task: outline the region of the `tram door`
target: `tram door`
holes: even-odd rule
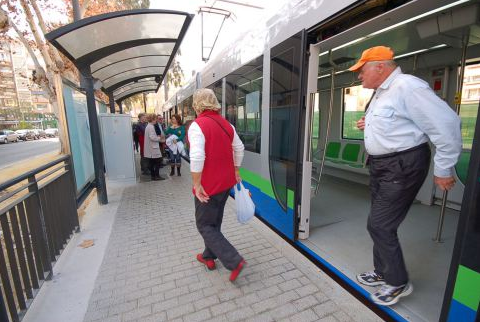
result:
[[[303,102],[302,79],[302,72],[304,61],[304,52],[305,32],[302,31],[271,49],[270,68],[270,93],[269,134],[269,167],[272,190],[280,210],[273,220],[269,220],[271,224],[289,238],[293,240],[297,238],[297,200],[299,193],[297,186],[299,182],[298,175],[301,170],[301,163],[298,157],[299,152],[300,124]]]

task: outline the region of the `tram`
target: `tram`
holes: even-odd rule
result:
[[[258,24],[209,62],[196,78],[167,102],[167,114],[180,113],[187,122],[193,120],[192,95],[195,88],[206,87],[214,90],[222,107],[222,113],[235,127],[246,148],[241,175],[256,204],[256,216],[307,256],[339,283],[385,319],[399,321],[479,321],[480,277],[480,123],[477,119],[480,95],[480,1],[413,0],[409,1],[368,0],[364,1],[342,0],[332,1],[304,0],[289,2],[273,17]],[[396,54],[395,60],[404,73],[413,74],[428,82],[437,95],[447,102],[462,118],[463,151],[456,167],[457,185],[445,195],[433,183],[433,161],[427,178],[399,231],[399,236],[414,292],[392,307],[378,307],[368,297],[373,290],[356,282],[355,274],[372,269],[372,243],[366,229],[370,200],[363,133],[356,128],[356,122],[362,115],[372,92],[362,87],[356,74],[348,71],[365,49],[377,45],[390,46]]]

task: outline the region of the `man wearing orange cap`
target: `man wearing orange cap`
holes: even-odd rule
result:
[[[365,50],[357,63],[348,70],[359,73],[358,77],[362,82],[363,87],[375,90],[364,116],[357,123],[357,127],[364,132],[365,148],[369,155],[370,186],[372,202],[367,227],[374,244],[373,249],[374,270],[357,275],[357,280],[364,285],[372,286],[383,285],[372,296],[372,300],[380,305],[391,305],[397,303],[400,297],[409,295],[413,289],[409,280],[397,234],[398,227],[404,219],[428,173],[430,162],[430,150],[428,141],[432,142],[436,148],[434,159],[434,182],[441,190],[450,190],[455,184],[453,170],[462,148],[459,116],[433,92],[427,83],[415,76],[404,74],[393,60],[394,54],[390,47],[378,46]]]

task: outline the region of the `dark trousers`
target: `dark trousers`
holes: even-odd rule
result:
[[[140,165],[142,173],[146,173],[149,169],[149,167],[150,163],[149,158],[144,158],[146,157],[141,156],[140,163]]]
[[[425,144],[418,147],[386,157],[369,156],[370,170],[371,210],[368,220],[367,227],[374,244],[373,249],[374,266],[376,273],[383,275],[388,285],[399,286],[408,282],[408,277],[401,248],[397,234],[398,227],[404,219],[428,173],[430,161],[430,148]]]
[[[160,176],[159,171],[161,162],[161,158],[146,158],[149,162],[149,168],[151,176],[152,179]]]
[[[229,195],[229,190],[226,191],[210,196],[209,202],[205,203],[200,202],[195,196],[195,209],[196,225],[199,232],[204,239],[205,247],[203,254],[203,258],[208,259],[219,259],[226,269],[232,270],[236,268],[241,261],[242,258],[237,251],[224,236],[221,232],[221,226],[224,212],[224,208]]]

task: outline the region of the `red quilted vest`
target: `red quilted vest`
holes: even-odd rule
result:
[[[234,135],[234,131],[230,123],[222,117],[219,113],[212,111],[205,111],[197,117],[195,121],[199,126],[205,138],[205,160],[202,174],[201,183],[206,193],[211,196],[217,194],[233,187],[236,183],[232,144]]]

